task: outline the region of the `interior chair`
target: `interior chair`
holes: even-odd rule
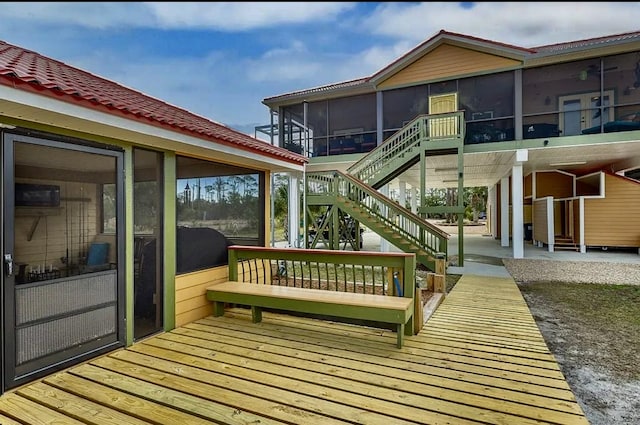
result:
[[[88,273],[106,270],[111,268],[109,261],[109,253],[110,243],[95,242],[90,245],[87,256],[86,263],[80,266],[80,273]]]

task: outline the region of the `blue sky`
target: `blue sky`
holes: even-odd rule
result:
[[[0,8],[0,39],[109,79],[200,115],[253,135],[255,126],[270,123],[268,108],[260,102],[267,97],[371,75],[442,29],[520,46],[529,47],[639,30],[640,2],[513,3],[505,2],[456,3],[420,2],[381,3],[371,2],[270,2],[256,3],[244,2],[148,3],[140,2],[20,3],[4,2]]]

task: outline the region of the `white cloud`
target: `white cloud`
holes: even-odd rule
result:
[[[331,20],[341,13],[354,8],[355,4],[347,2],[189,2],[182,3],[169,2],[145,3],[153,12],[160,24],[167,28],[182,28],[189,27],[208,28],[229,31],[237,31],[273,27],[284,24],[301,23],[311,23]]]
[[[637,18],[640,14],[640,3],[477,3],[469,10],[456,3],[339,3],[294,2],[288,3],[189,3],[100,2],[60,3],[8,3],[0,6],[0,15],[4,22],[0,30],[0,39],[16,44],[105,77],[198,114],[235,127],[248,128],[269,122],[268,109],[260,102],[265,98],[291,92],[372,75],[442,29],[524,47],[575,40],[597,36],[638,30]]]
[[[640,14],[640,2],[560,2],[556,3],[540,2],[477,2],[470,8],[464,8],[457,2],[424,2],[422,3],[383,3],[365,22],[366,28],[373,33],[410,40],[416,44],[434,35],[442,29],[524,47],[529,47],[638,30],[638,18]]]
[[[191,29],[211,29],[234,32],[272,27],[285,24],[315,23],[335,19],[337,15],[354,8],[356,4],[348,2],[168,2],[30,2],[21,3],[5,2],[0,9],[0,16],[7,19],[27,19],[31,21],[49,24],[71,25],[99,29],[132,27],[137,28]]]

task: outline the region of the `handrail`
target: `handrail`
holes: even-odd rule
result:
[[[416,256],[412,253],[402,253],[360,252],[316,249],[282,248],[232,245],[228,249],[229,263],[229,280],[262,284],[302,287],[347,292],[357,292],[413,298],[415,294],[415,276]],[[394,283],[397,278],[400,288]]]
[[[440,140],[464,137],[464,111],[457,111],[448,113],[419,115],[389,138],[347,169],[347,173],[370,185],[374,185],[373,178],[392,160],[405,156],[424,141],[428,140],[435,143]]]
[[[347,201],[351,201],[384,224],[395,233],[419,247],[430,255],[434,257],[447,252],[447,242],[450,235],[382,194],[370,186],[365,184],[354,177],[339,171],[320,172],[308,173],[306,178],[307,182],[307,196],[322,195],[327,196],[336,195]]]

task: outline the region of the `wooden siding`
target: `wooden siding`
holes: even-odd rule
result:
[[[443,44],[390,77],[379,84],[379,88],[383,89],[388,88],[414,84],[439,79],[449,79],[453,76],[470,74],[515,67],[520,65],[519,61],[505,58],[447,44]]]
[[[585,199],[585,245],[592,246],[640,247],[640,183],[621,177],[605,173],[605,198],[595,199]]]
[[[535,197],[538,198],[549,196],[556,198],[566,198],[574,196],[573,189],[573,183],[574,177],[566,174],[553,171],[539,171],[535,173],[536,191]]]
[[[60,186],[60,207],[16,207],[15,218],[14,257],[20,262],[33,267],[40,265],[62,269],[66,266],[60,261],[68,254],[72,263],[77,265],[86,254],[97,233],[96,202],[96,184],[54,181],[47,181],[20,179],[19,183],[51,184]],[[115,263],[116,253],[115,248],[112,244],[109,250],[110,259]]]
[[[546,244],[549,244],[548,235],[547,212],[547,202],[545,198],[540,200],[534,201],[533,206],[532,218],[533,220],[533,240],[542,242]]]
[[[523,186],[523,195],[525,198],[534,196],[533,195],[533,175],[529,174],[524,177]]]
[[[580,238],[581,234],[580,227],[580,203],[579,199],[575,199],[571,201],[573,214],[572,215],[572,232],[573,240],[576,244],[580,244]]]
[[[402,350],[393,346],[394,332],[265,312],[263,323],[252,323],[249,310],[229,309],[224,317],[210,317],[153,337],[20,388],[0,398],[0,419],[32,424],[56,423],[129,424],[155,423],[178,424],[276,424],[345,424],[364,423],[373,425],[430,424],[589,424],[545,341],[513,279],[463,275],[418,335],[408,337]]]
[[[214,268],[183,274],[176,276],[175,281],[176,294],[175,301],[175,325],[178,327],[213,314],[213,304],[206,299],[206,288],[214,284],[228,280],[228,266],[222,266]]]
[[[526,202],[523,206],[523,223],[532,223],[533,218],[532,211],[532,205],[530,204],[526,204]]]
[[[564,209],[566,204],[560,201],[554,201],[553,206],[554,231],[554,236],[569,236],[564,232],[565,228],[563,218],[565,213]]]

